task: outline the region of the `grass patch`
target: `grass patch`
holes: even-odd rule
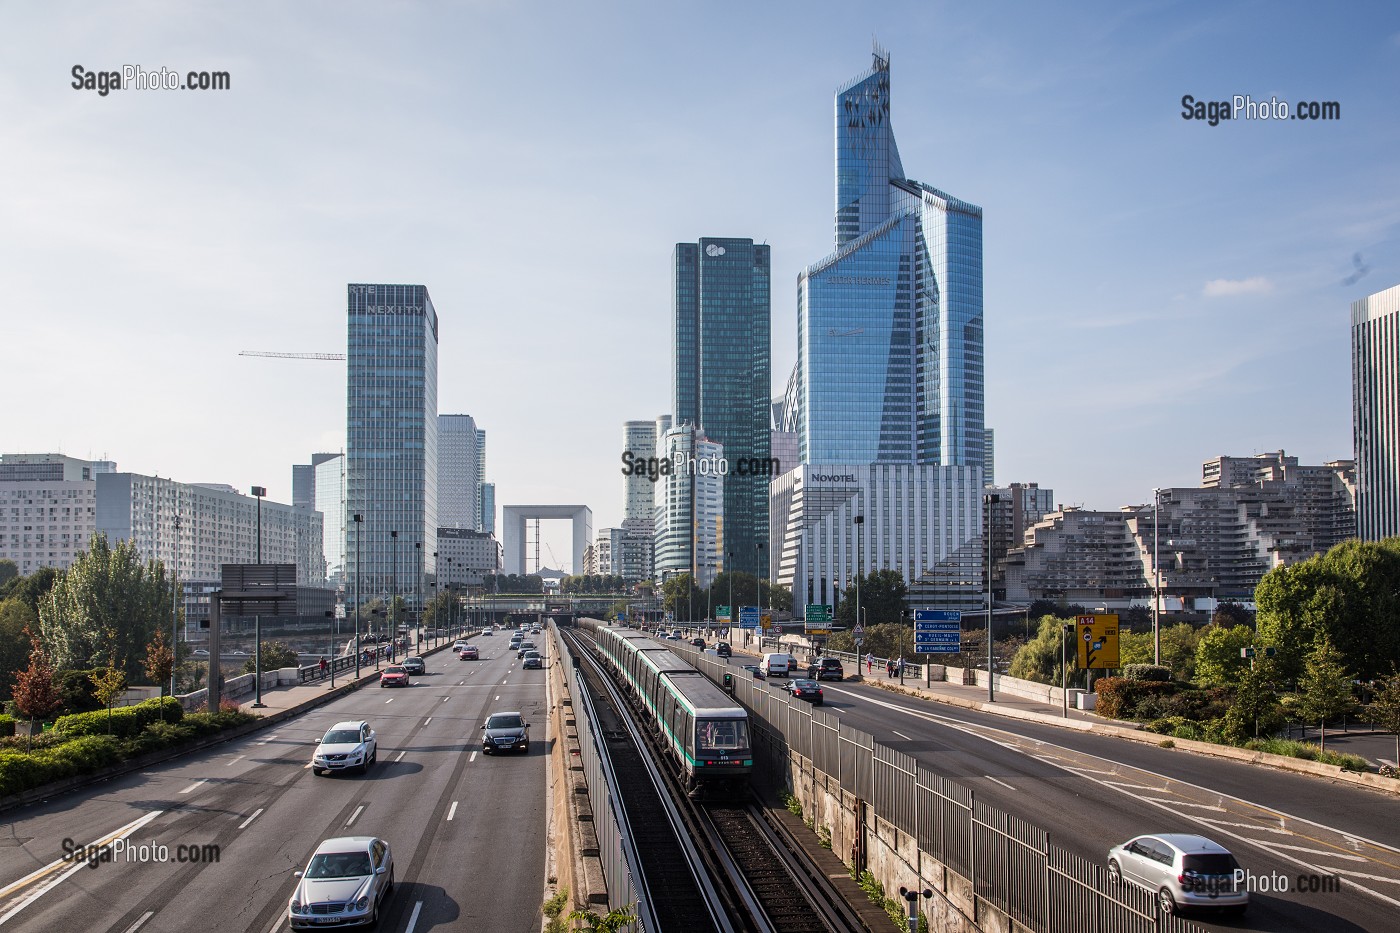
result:
[[[1370,771],[1369,763],[1362,757],[1357,755],[1332,751],[1325,751],[1317,744],[1295,740],[1277,739],[1256,739],[1245,743],[1244,747],[1248,749],[1335,765],[1347,770],[1356,771]]]
[[[887,897],[881,883],[868,871],[862,871],[855,879],[858,885],[866,894],[869,899],[882,908],[901,933],[910,933],[908,920],[903,903],[891,897]],[[925,915],[919,914],[918,933],[928,933],[928,924]]]
[[[1159,748],[1170,749],[1175,748],[1175,743],[1173,739],[1165,739],[1157,743]]]
[[[780,796],[785,807],[789,812],[802,819],[803,811],[801,803],[794,795],[784,790]]]
[[[564,909],[567,905],[569,893],[568,888],[562,888],[542,904],[542,911],[547,919],[545,927],[545,933],[564,933],[568,930],[567,921],[563,914]]]

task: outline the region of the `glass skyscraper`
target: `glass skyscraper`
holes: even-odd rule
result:
[[[452,414],[438,416],[439,441],[438,446],[438,527],[481,531],[480,506],[480,470],[485,455],[478,447],[484,440],[484,431],[480,431],[470,415]]]
[[[888,55],[877,50],[872,68],[837,90],[835,112],[836,154],[835,252],[804,270],[798,278],[799,346],[793,389],[802,462],[887,462],[980,467],[984,460],[984,390],[981,208],[906,177],[890,122],[890,68]]]
[[[673,424],[694,424],[712,441],[722,446],[731,470],[724,480],[724,550],[733,555],[732,568],[761,577],[767,575],[767,547],[769,475],[753,475],[752,464],[767,462],[770,456],[771,320],[771,247],[742,238],[702,238],[696,243],[677,243],[673,255],[673,331],[674,367],[672,381]]]
[[[1354,442],[1357,471],[1357,534],[1364,541],[1376,541],[1400,534],[1400,388],[1400,298],[1400,284],[1351,303]]]
[[[419,560],[423,574],[433,574],[437,534],[438,430],[437,391],[438,318],[426,288],[420,285],[350,284],[348,288],[347,485],[347,592],[353,592],[358,571],[356,533],[364,534],[358,544],[361,600],[398,591],[412,606],[418,594]],[[364,514],[364,523],[357,529],[349,515]]]

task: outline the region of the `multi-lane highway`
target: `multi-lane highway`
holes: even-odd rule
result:
[[[0,927],[17,930],[187,933],[197,930],[278,930],[288,928],[287,909],[295,876],[322,839],[350,835],[380,835],[392,847],[397,885],[379,924],[386,930],[476,929],[538,931],[543,896],[546,837],[546,759],[550,747],[544,670],[522,670],[504,632],[480,639],[481,661],[461,661],[445,651],[429,657],[427,673],[405,689],[380,689],[376,683],[259,733],[174,762],[0,816]],[[378,761],[366,775],[312,776],[309,759],[320,736],[336,721],[367,719],[378,733]],[[480,744],[481,722],[494,710],[521,710],[531,725],[531,749],[526,756],[483,756]],[[123,858],[91,867],[60,860],[72,848],[116,840],[123,840]],[[144,844],[151,861],[125,861]],[[171,861],[159,862],[157,847],[166,847]],[[175,862],[180,853],[201,861]]]
[[[1195,832],[1215,839],[1231,849],[1244,867],[1260,876],[1287,877],[1295,887],[1299,875],[1341,876],[1343,890],[1254,894],[1248,916],[1238,921],[1199,916],[1208,926],[1273,930],[1391,930],[1400,907],[1400,799],[1351,785],[1008,718],[901,695],[866,684],[824,682],[825,710],[935,771],[972,788],[980,799],[1045,829],[1055,843],[1083,857],[1103,864],[1108,846],[1148,832]],[[734,656],[732,666],[754,662],[751,656]]]

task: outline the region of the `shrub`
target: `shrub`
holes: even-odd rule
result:
[[[105,669],[100,668],[92,670],[68,670],[57,672],[54,678],[54,683],[62,699],[63,704],[62,709],[68,713],[79,713],[105,709],[105,705],[96,698],[92,674],[101,674]]]
[[[1245,748],[1262,752],[1282,755],[1334,765],[1353,771],[1369,771],[1370,767],[1366,760],[1360,756],[1332,751],[1325,751],[1317,744],[1292,740],[1272,739],[1256,739],[1245,743]]]
[[[6,715],[0,715],[0,736],[13,736],[14,734],[16,720],[12,716]]]
[[[1131,681],[1163,682],[1171,680],[1171,671],[1168,667],[1150,664],[1126,664],[1121,671],[1124,679]]]
[[[1175,747],[1175,742],[1169,738],[1163,740],[1158,743],[1158,747],[1166,749],[1170,749]]]
[[[1132,681],[1118,677],[1106,677],[1096,682],[1097,712],[1106,717],[1122,719],[1158,718],[1166,713],[1168,696],[1178,689],[1173,683],[1154,681]]]
[[[55,722],[55,730],[62,734],[72,737],[112,735],[118,737],[131,737],[136,735],[146,726],[134,707],[121,707],[108,711],[104,709],[61,716]]]

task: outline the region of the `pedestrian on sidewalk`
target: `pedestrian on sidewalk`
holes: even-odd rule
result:
[[[867,653],[865,660],[866,660],[867,670],[867,674],[872,673],[873,665],[873,653]]]
[[[886,668],[887,678],[893,678],[894,676],[895,667],[893,659],[888,659],[886,663]]]
[[[328,668],[328,662],[325,656],[322,656],[319,662],[319,670],[322,677],[326,675]]]
[[[901,656],[896,663],[896,673],[902,681],[905,662]]]

